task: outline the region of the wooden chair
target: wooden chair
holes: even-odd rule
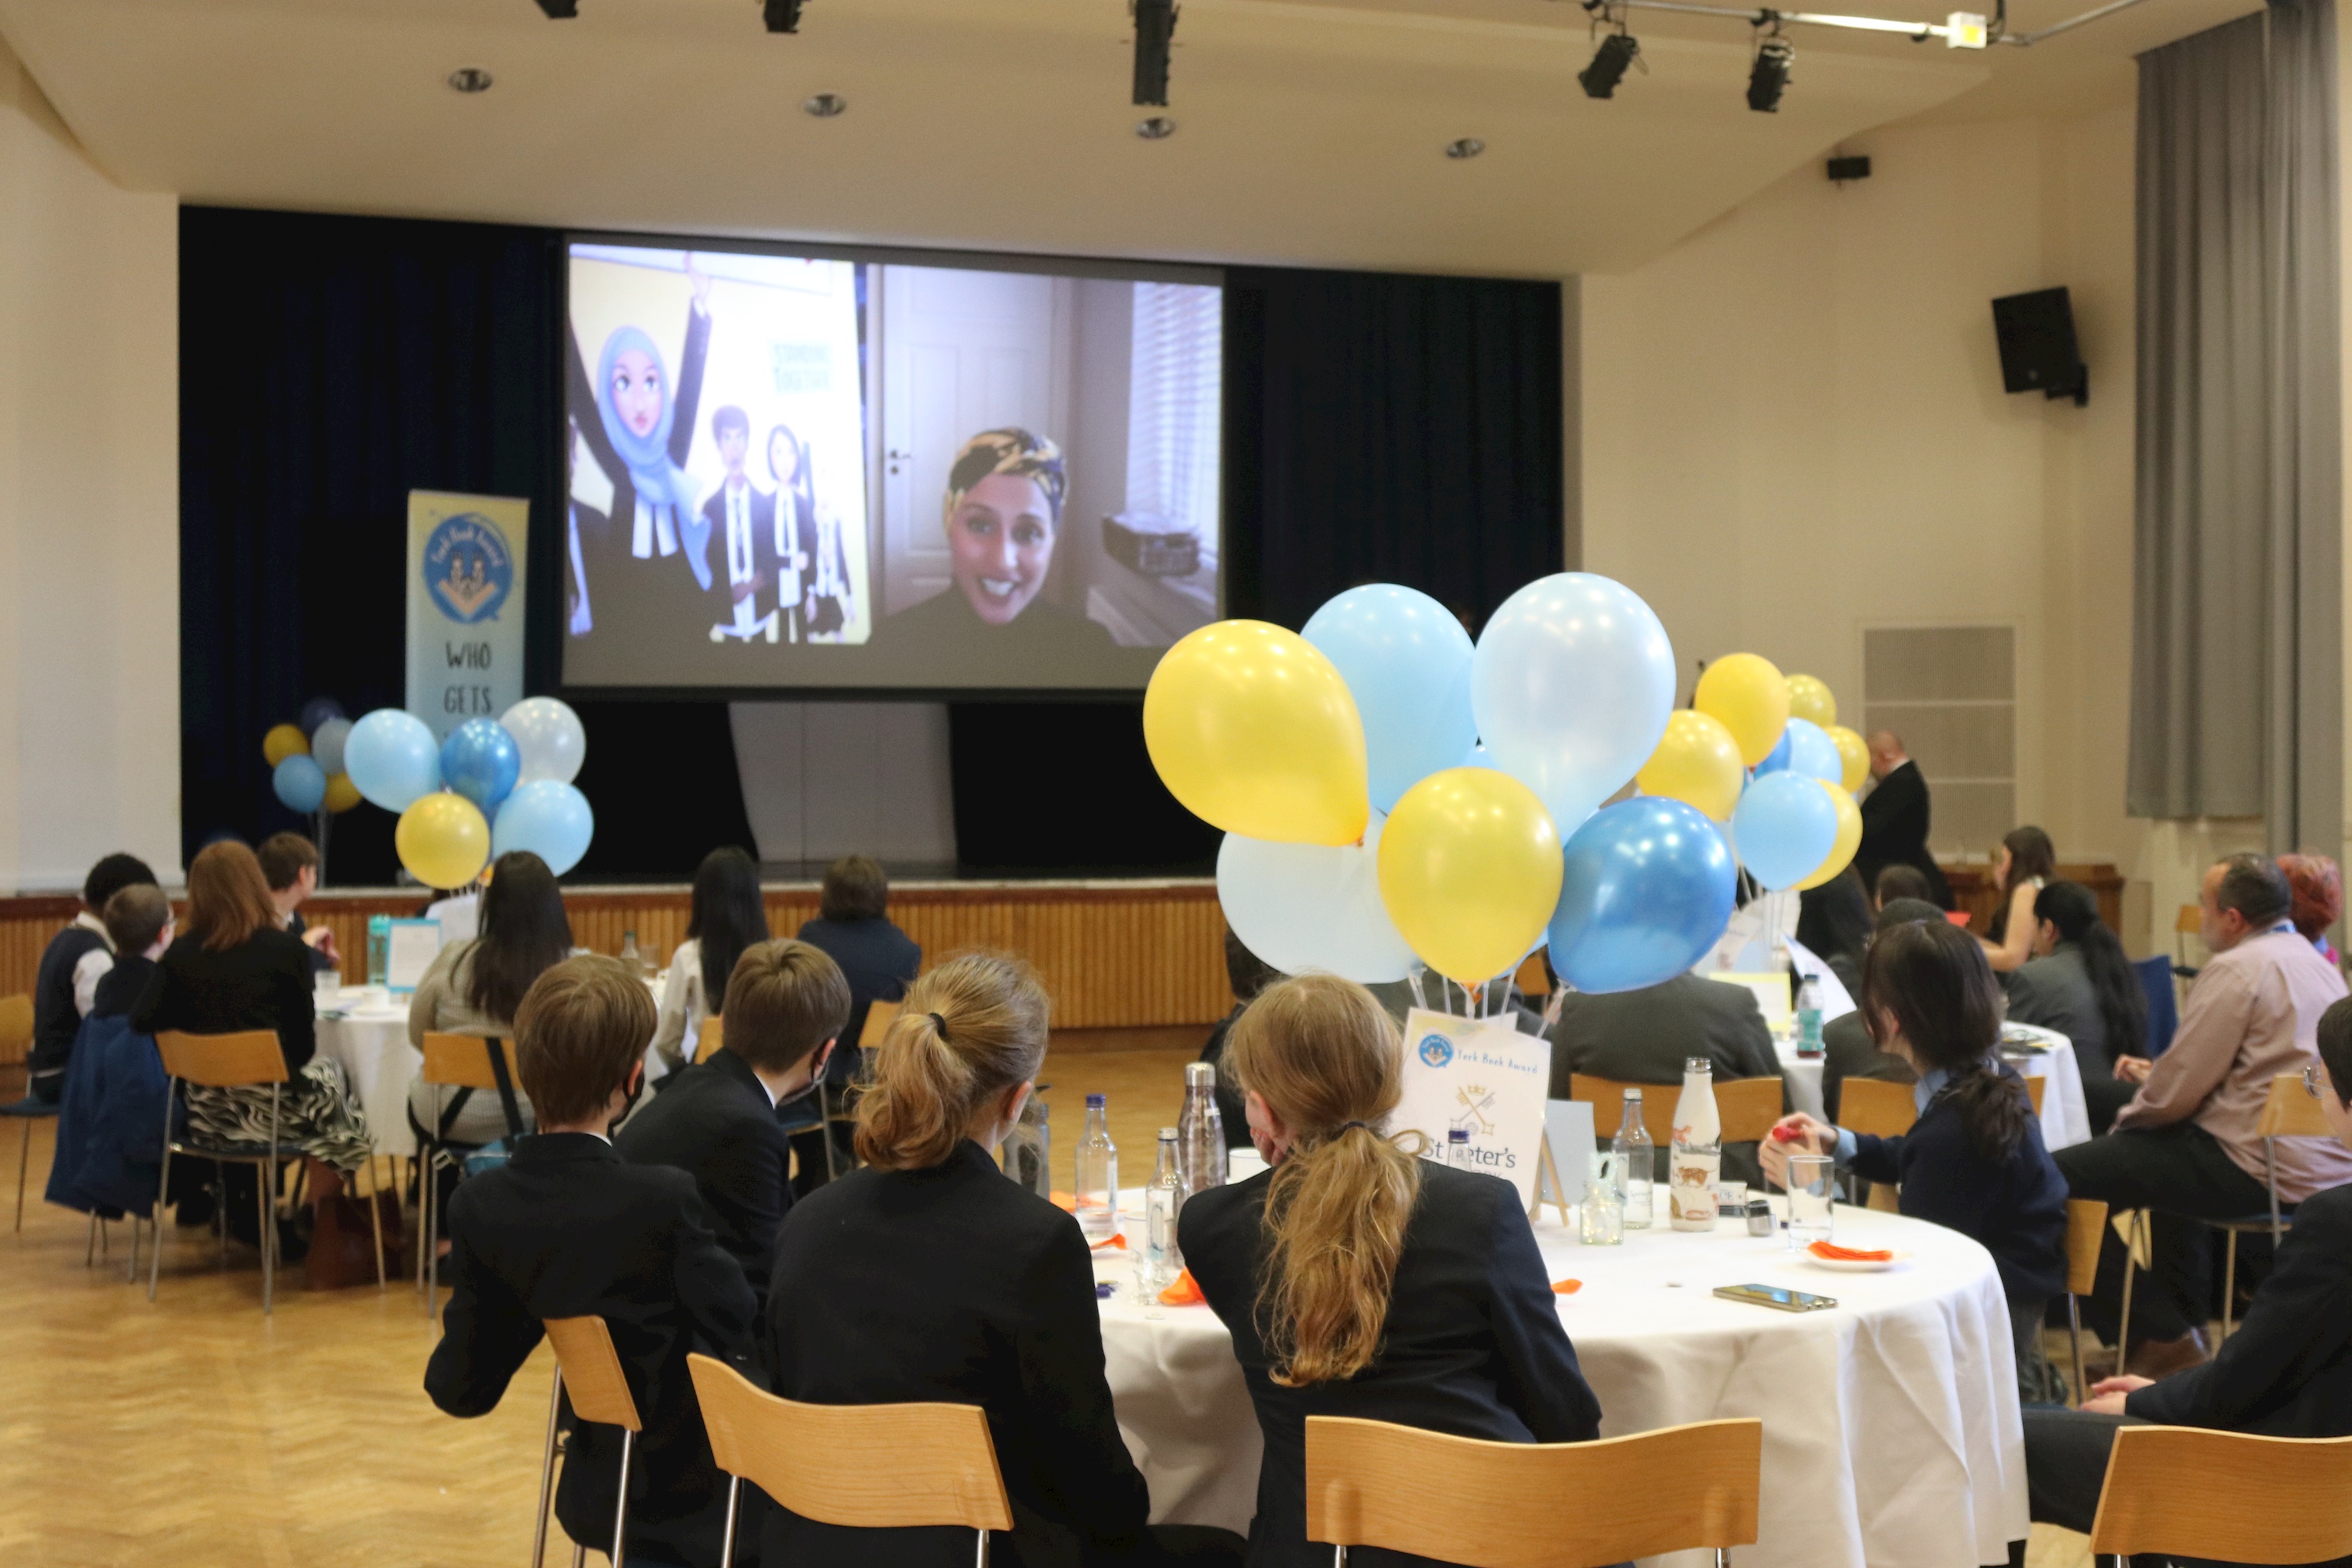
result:
[[[451,1152],[457,1145],[441,1141],[437,1131],[446,1109],[443,1090],[459,1089],[499,1094],[500,1063],[509,1089],[520,1084],[518,1059],[513,1041],[496,1037],[429,1032],[423,1037],[423,1064],[419,1079],[433,1089],[433,1122],[420,1146],[418,1288],[423,1291],[428,1319],[437,1315],[438,1168],[455,1163]],[[509,1137],[521,1136],[519,1117],[509,1117]],[[379,1269],[382,1254],[379,1218],[378,1223]]]
[[[2352,1556],[2352,1437],[2320,1439],[2277,1438],[2187,1427],[2139,1426],[2116,1430],[2090,1542],[2091,1553],[2121,1561],[2134,1553],[2254,1564],[2298,1564]]]
[[[2034,1117],[2038,1122],[2042,1114],[2048,1083],[2046,1077],[2021,1075]]]
[[[279,1115],[282,1088],[289,1079],[281,1046],[274,1029],[202,1035],[166,1030],[154,1037],[167,1079],[161,1172],[155,1212],[156,1234],[151,1262],[149,1300],[155,1300],[159,1286],[163,1210],[169,1195],[172,1156],[178,1154],[226,1163],[250,1164],[256,1168],[265,1316],[273,1311],[274,1278],[278,1245],[274,1212],[279,1160],[300,1157],[300,1147],[279,1142]],[[269,1136],[266,1144],[216,1143],[173,1135],[173,1114],[184,1083],[223,1089],[266,1085],[271,1089]]]
[[[1366,1419],[1311,1415],[1306,1434],[1307,1538],[1334,1546],[1334,1568],[1344,1568],[1349,1546],[1377,1547],[1429,1556],[1470,1568],[1591,1568],[1679,1550],[1713,1549],[1717,1568],[1725,1568],[1727,1548],[1757,1541],[1762,1423],[1755,1418],[1710,1421],[1587,1443],[1525,1444],[1477,1440]]]
[[[1838,1125],[1855,1133],[1885,1137],[1899,1136],[1908,1131],[1916,1120],[1913,1084],[1850,1077],[1843,1081]],[[1869,1184],[1864,1205],[1882,1212],[1896,1212],[1898,1194],[1890,1184]]]
[[[2184,967],[2189,964],[2188,940],[2193,937],[2202,940],[2201,910],[2199,904],[2181,904],[2178,909],[2175,924],[2176,942],[2176,963]]]
[[[861,1050],[877,1047],[890,1025],[902,1010],[903,1003],[877,1000],[870,1004],[856,1047]]]
[[[35,1120],[55,1119],[59,1113],[58,1104],[35,1097],[28,1086],[26,1093],[19,1100],[0,1105],[0,1116],[21,1121],[22,1130],[16,1205],[15,1231],[21,1234],[32,1124]],[[0,998],[0,1063],[19,1064],[28,1062],[34,1016],[32,998],[26,994]]]
[[[1782,1079],[1776,1076],[1723,1081],[1713,1086],[1721,1126],[1721,1139],[1724,1143],[1760,1142],[1782,1115],[1784,1085]]]
[[[574,1414],[580,1420],[621,1427],[624,1440],[609,1563],[616,1568],[623,1563],[631,1464],[635,1436],[644,1428],[604,1320],[593,1316],[542,1321],[558,1363],[551,1393],[532,1568],[542,1563],[553,1480],[560,1411],[568,1385]],[[574,1542],[573,1566],[583,1568],[586,1544]]]
[[[697,1065],[705,1062],[723,1045],[723,1018],[717,1015],[704,1018],[699,1026],[697,1042],[692,1059]]]
[[[2086,1394],[2081,1343],[2079,1298],[2093,1293],[2105,1228],[2107,1205],[2101,1201],[2070,1200],[2066,1205],[2067,1221],[2065,1249],[2067,1263],[2066,1285],[2074,1404],[2080,1405]]]
[[[874,1529],[959,1525],[978,1531],[977,1564],[987,1565],[990,1532],[1012,1529],[1009,1505],[983,1412],[979,1406],[942,1403],[827,1405],[792,1402],[760,1390],[723,1363],[697,1352],[688,1361],[716,1463],[730,1478],[722,1563],[732,1562],[741,1483],[748,1479],[793,1513],[835,1526]],[[887,1464],[874,1463],[877,1453],[889,1456]]]

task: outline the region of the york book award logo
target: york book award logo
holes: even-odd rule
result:
[[[1454,1052],[1452,1042],[1441,1034],[1433,1033],[1425,1035],[1419,1047],[1420,1058],[1430,1068],[1442,1068],[1449,1065],[1454,1058]]]
[[[424,552],[423,578],[434,602],[447,617],[462,625],[474,625],[495,617],[512,589],[514,571],[512,552],[500,529],[487,517],[468,511],[442,520],[428,537]]]

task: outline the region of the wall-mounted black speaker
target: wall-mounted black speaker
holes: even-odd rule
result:
[[[2087,405],[2088,368],[2081,362],[2067,289],[2062,287],[1994,299],[1992,306],[2005,391],[2011,394],[2039,390],[2051,399],[2071,395],[2078,405]]]

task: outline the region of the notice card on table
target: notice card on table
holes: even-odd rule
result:
[[[1549,1040],[1519,1033],[1509,1019],[1467,1019],[1415,1008],[1408,1014],[1404,1026],[1403,1098],[1391,1123],[1392,1130],[1417,1129],[1426,1141],[1423,1155],[1443,1162],[1446,1157],[1451,1130],[1466,1130],[1470,1166],[1514,1182],[1523,1205],[1532,1205],[1545,1131],[1551,1049]]]
[[[395,994],[413,993],[442,947],[444,931],[438,920],[391,920],[385,984],[388,990]]]

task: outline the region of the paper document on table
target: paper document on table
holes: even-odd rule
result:
[[[1755,995],[1768,1027],[1778,1032],[1792,1016],[1790,980],[1785,973],[1719,972],[1707,974],[1709,979],[1747,988]]]
[[[1391,1121],[1391,1131],[1418,1130],[1425,1139],[1424,1156],[1444,1162],[1451,1129],[1467,1131],[1470,1165],[1515,1183],[1523,1206],[1534,1201],[1550,1074],[1551,1044],[1545,1038],[1520,1034],[1508,1020],[1457,1017],[1415,1008],[1406,1017],[1402,1100]]]
[[[1580,1205],[1592,1174],[1596,1147],[1593,1106],[1586,1101],[1548,1100],[1545,1106],[1545,1134],[1553,1163],[1565,1190],[1559,1194],[1559,1201],[1571,1207]]]
[[[390,921],[389,952],[386,968],[386,989],[394,993],[413,993],[442,947],[444,932],[439,921],[397,919]]]

